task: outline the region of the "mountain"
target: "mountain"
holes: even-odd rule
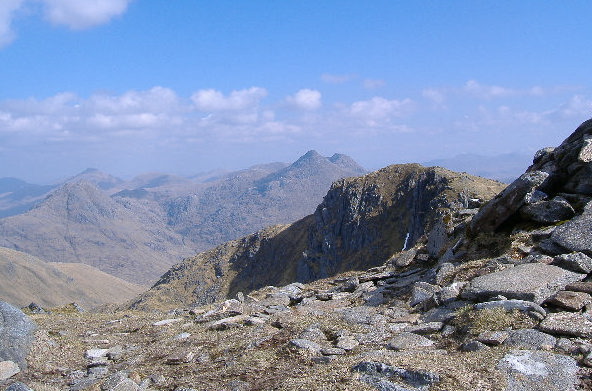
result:
[[[289,165],[279,164],[260,165],[230,174],[200,191],[171,200],[164,204],[172,228],[196,244],[198,248],[207,249],[229,240],[235,239],[273,224],[289,223],[310,214],[322,199],[332,182],[341,178],[362,175],[366,171],[345,155],[334,155],[334,162],[314,151],[309,151],[295,162]]]
[[[0,218],[19,214],[28,210],[43,198],[49,192],[56,186],[49,185],[39,185],[31,184],[16,178],[0,178]]]
[[[52,193],[41,203],[31,210],[21,215],[0,219],[0,245],[28,253],[52,262],[71,262],[88,264],[110,274],[138,284],[147,284],[170,266],[196,250],[184,245],[183,238],[167,227],[164,216],[160,215],[158,210],[147,208],[140,202],[130,203],[112,198],[89,182],[80,181],[67,183]]]
[[[86,265],[78,264],[64,264],[48,263],[36,257],[10,249],[0,247],[0,278],[3,282],[0,286],[0,299],[20,307],[27,305],[33,302],[46,308],[53,307],[75,302],[88,309],[102,304],[123,302],[130,299],[141,292],[145,288],[127,282]]]
[[[265,164],[222,175],[218,178],[208,177],[206,182],[160,173],[143,174],[127,182],[95,169],[89,169],[77,175],[49,194],[32,209],[25,213],[0,220],[0,245],[37,256],[47,261],[84,263],[129,281],[140,284],[151,284],[170,267],[181,259],[219,244],[249,234],[269,225],[294,221],[312,212],[334,180],[364,172],[354,161],[341,154],[327,159],[312,150],[292,164],[278,163]]]
[[[422,164],[429,166],[441,166],[454,171],[461,172],[467,172],[471,174],[500,181],[506,183],[510,183],[520,175],[523,171],[525,166],[528,166],[532,160],[530,155],[525,154],[513,153],[491,156],[467,153],[455,156],[450,158],[431,160]]]
[[[154,286],[134,303],[133,308],[177,306],[207,303],[235,295],[239,291],[247,292],[268,285],[281,285],[296,281],[308,282],[351,270],[360,270],[380,265],[405,248],[411,247],[432,230],[441,230],[441,220],[455,212],[492,198],[505,186],[501,183],[465,174],[459,174],[440,168],[428,168],[414,164],[394,165],[361,177],[343,179],[335,182],[314,213],[290,225],[274,226],[238,240],[232,241],[183,261],[164,274]],[[313,152],[291,165],[290,169],[314,166],[321,158]],[[274,174],[274,178],[285,178],[285,175]],[[443,244],[431,251],[437,253]]]

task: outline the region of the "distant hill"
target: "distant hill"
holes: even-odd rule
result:
[[[336,179],[364,174],[365,170],[347,156],[337,154],[327,158],[312,150],[293,163],[269,163],[230,173],[199,176],[193,179],[160,173],[143,174],[127,182],[92,168],[80,173],[52,192],[32,209],[22,214],[0,219],[0,245],[37,256],[46,261],[84,263],[129,281],[140,284],[150,284],[172,265],[184,258],[222,243],[249,234],[269,225],[292,222],[311,213]]]
[[[74,302],[81,304],[85,309],[107,303],[119,303],[128,300],[143,291],[145,287],[130,283],[86,265],[78,264],[62,264],[48,263],[36,257],[10,249],[0,247],[0,278],[2,282],[0,286],[0,300],[22,307],[34,302],[44,307],[52,307]]]
[[[449,158],[432,160],[422,164],[429,166],[440,166],[458,172],[464,172],[483,177],[500,181],[506,183],[510,183],[524,172],[524,167],[528,167],[532,162],[532,156],[525,154],[510,153],[506,154],[491,156],[485,156],[477,154],[462,154]]]
[[[29,209],[42,199],[50,191],[56,186],[49,185],[41,185],[31,184],[16,178],[0,178],[0,218],[14,215],[22,213]]]
[[[166,225],[165,218],[156,210],[145,208],[141,202],[132,203],[118,202],[89,182],[80,181],[66,184],[55,191],[36,207],[24,214],[0,219],[0,245],[28,253],[52,262],[72,262],[88,264],[108,273],[135,283],[146,284],[173,264],[194,251],[183,244],[183,239]]]

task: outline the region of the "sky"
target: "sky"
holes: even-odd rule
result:
[[[592,114],[592,2],[585,0],[548,1],[474,0],[429,1],[356,0],[215,0],[0,0],[0,177],[16,177],[35,183],[52,183],[92,167],[124,178],[152,171],[190,175],[214,169],[237,169],[273,161],[292,162],[311,148],[328,157],[336,152],[347,154],[369,170],[395,163],[420,162],[468,153],[491,155],[514,153],[531,155],[540,148],[557,145]]]

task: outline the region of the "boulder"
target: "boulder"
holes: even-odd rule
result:
[[[18,365],[12,361],[8,360],[6,361],[0,361],[0,381],[3,381],[10,378],[20,372],[20,369]]]
[[[497,368],[505,374],[508,384],[505,391],[561,391],[574,390],[578,380],[577,374],[578,368],[576,361],[573,358],[562,355],[539,351],[521,350],[514,350],[506,354],[498,363]]]
[[[530,301],[540,304],[570,283],[582,280],[586,275],[568,271],[556,266],[537,263],[527,263],[474,278],[461,294],[462,298],[476,301],[489,299],[500,295],[510,299],[516,299]]]
[[[34,339],[34,333],[36,326],[34,322],[19,309],[5,302],[0,302],[0,360],[5,361],[12,361],[18,365],[22,371],[27,367],[26,359],[30,346]]]
[[[524,218],[542,224],[551,224],[572,218],[576,213],[570,204],[564,198],[557,196],[551,200],[545,201],[540,201],[524,206],[520,209],[520,215]]]
[[[477,214],[473,218],[470,225],[470,232],[474,234],[482,232],[493,232],[504,222],[524,205],[526,196],[539,188],[545,181],[549,177],[549,173],[542,171],[532,171],[522,175],[507,187],[493,199],[483,206]]]
[[[403,350],[418,349],[425,348],[429,348],[433,346],[434,342],[427,338],[420,335],[408,332],[404,332],[397,335],[393,338],[387,342],[387,348],[398,351]]]
[[[553,305],[564,308],[571,311],[578,311],[588,304],[592,303],[592,297],[588,293],[582,292],[562,291],[558,292],[544,303]]]
[[[556,335],[563,335],[587,338],[592,338],[592,322],[583,314],[568,312],[559,312],[550,314],[539,324],[538,328],[545,332]]]
[[[556,338],[550,335],[540,331],[532,329],[511,330],[507,339],[502,343],[505,345],[520,349],[537,350],[550,350],[556,345]]]
[[[556,256],[553,260],[553,264],[575,272],[582,273],[588,273],[592,272],[592,258],[581,252],[575,252],[568,254],[563,254]]]
[[[552,241],[571,252],[582,252],[589,256],[592,256],[592,240],[589,239],[592,237],[592,201],[587,204],[583,213],[567,222],[556,228],[551,236]]]

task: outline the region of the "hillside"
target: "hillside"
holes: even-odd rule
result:
[[[63,305],[75,302],[88,309],[100,305],[108,303],[120,303],[130,299],[141,292],[144,287],[130,283],[100,271],[87,265],[77,264],[70,264],[48,263],[28,254],[5,248],[0,248],[0,279],[2,283],[0,287],[0,300],[5,301],[20,307],[27,305],[33,302],[45,308]]]
[[[54,186],[48,185],[39,185],[31,184],[15,178],[0,178],[0,218],[20,214],[30,209],[54,188]]]
[[[335,182],[314,213],[293,224],[268,228],[241,239],[224,244],[180,263],[164,274],[151,290],[144,294],[134,303],[133,308],[184,306],[207,303],[233,296],[239,291],[246,292],[268,285],[281,285],[296,281],[307,282],[352,270],[362,270],[382,264],[405,247],[409,248],[427,234],[440,231],[441,221],[456,211],[475,206],[493,197],[504,187],[501,183],[437,168],[428,168],[414,164],[394,165],[361,177],[345,179]],[[445,246],[436,238],[439,234],[433,233],[431,249],[433,257]]]
[[[52,193],[41,203],[27,213],[0,220],[0,245],[25,252],[51,262],[65,262],[84,263],[110,274],[138,284],[147,284],[173,264],[194,251],[184,245],[182,237],[167,227],[163,216],[139,203],[127,204],[116,201],[89,182],[80,181],[68,183]]]

